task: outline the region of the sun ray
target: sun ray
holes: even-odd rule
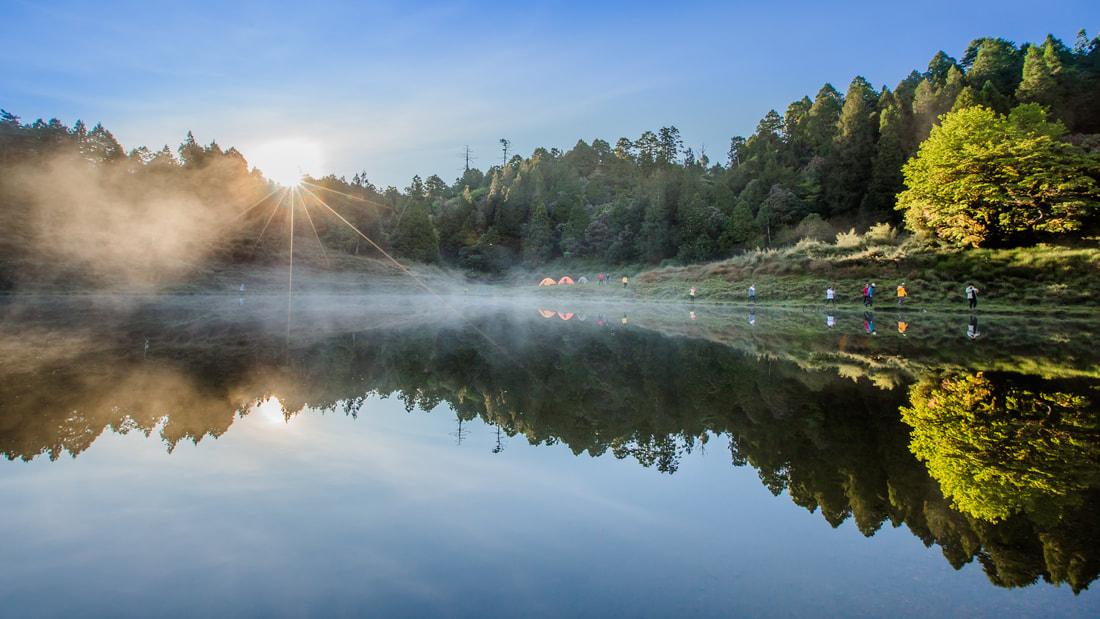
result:
[[[289,218],[290,222],[289,249],[288,290],[288,316],[287,321],[286,344],[288,364],[289,366],[290,353],[289,349],[290,345],[291,324],[292,310],[293,269],[294,243],[294,196],[291,192],[290,209],[290,214]]]
[[[322,206],[370,244],[389,260],[410,277],[421,287],[435,298],[449,311],[458,317],[518,367],[529,375],[536,383],[545,387],[545,383],[508,353],[502,346],[468,319],[456,308],[413,273],[404,265],[394,258],[354,225],[349,222],[307,187],[303,186],[302,190],[307,193]]]
[[[254,253],[258,245],[278,210],[286,198],[288,192],[284,191],[284,192],[274,206],[265,224],[255,242],[250,252],[250,256]]]
[[[250,211],[258,206],[282,188],[280,187],[275,187],[264,196],[255,202],[250,206],[236,216],[233,220],[239,219],[245,216]]]
[[[320,185],[315,184],[303,180],[301,184],[304,189],[307,186],[311,187],[349,198],[376,207],[394,211],[394,209],[388,205],[367,199],[356,195],[343,192]]]
[[[307,218],[322,252],[326,265],[331,266],[331,262],[327,254],[327,252],[317,230],[312,217],[310,213],[306,202],[303,198],[301,201],[303,211]],[[296,188],[295,191],[298,192],[301,188]]]

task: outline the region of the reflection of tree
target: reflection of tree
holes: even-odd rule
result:
[[[978,433],[980,422],[1004,434],[1016,457],[1037,449],[1038,463],[1061,457],[1066,461],[1038,480],[1067,492],[1049,503],[1061,518],[1036,521],[1028,510],[992,523],[954,509],[926,468],[909,451],[911,429],[896,413],[907,401],[904,389],[883,389],[870,380],[844,378],[833,368],[806,370],[793,363],[701,339],[668,337],[643,329],[619,330],[613,338],[595,323],[515,324],[507,314],[490,316],[476,325],[346,332],[308,337],[291,343],[290,363],[285,362],[286,341],[253,324],[211,327],[203,321],[175,315],[154,317],[154,324],[172,323],[171,339],[153,338],[148,361],[143,361],[146,327],[123,325],[95,350],[20,374],[0,365],[0,450],[8,459],[81,453],[105,430],[159,432],[170,451],[177,443],[221,435],[250,404],[277,395],[289,416],[308,407],[357,416],[369,396],[395,397],[411,411],[449,405],[465,432],[475,418],[496,427],[498,437],[520,437],[535,445],[563,445],[576,454],[613,455],[665,473],[676,473],[682,459],[711,435],[726,435],[734,466],[752,465],[767,488],[838,526],[850,519],[863,534],[871,536],[885,524],[905,526],[928,546],[937,545],[956,569],[976,560],[998,586],[1024,586],[1040,579],[1084,589],[1100,571],[1100,536],[1091,517],[1100,506],[1095,473],[1096,427],[1086,413],[1094,400],[1085,380],[1029,384],[1024,378],[983,377],[998,406],[972,421],[921,420],[927,431]],[[909,396],[910,406],[929,401],[942,382],[925,381]],[[974,461],[988,467],[1016,465],[989,457]],[[792,349],[813,344],[798,340]]]
[[[957,508],[977,518],[997,522],[1020,512],[1037,521],[1055,521],[1067,508],[1082,504],[1084,491],[1100,480],[1100,415],[1087,397],[1059,391],[1042,391],[981,373],[974,375],[955,374],[916,383],[910,390],[910,406],[902,409],[903,419],[913,427],[911,449],[924,462]]]

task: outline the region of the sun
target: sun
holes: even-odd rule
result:
[[[322,169],[323,159],[321,148],[316,142],[303,138],[283,138],[259,143],[244,153],[251,165],[261,171],[266,178],[282,186],[289,188],[298,187],[305,175],[315,175]]]

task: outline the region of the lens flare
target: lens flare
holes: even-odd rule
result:
[[[260,143],[247,149],[250,164],[261,171],[266,178],[282,186],[290,188],[298,187],[306,175],[311,175],[322,169],[324,164],[321,148],[316,142],[302,138],[286,138]]]

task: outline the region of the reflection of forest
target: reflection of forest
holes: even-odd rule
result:
[[[1073,498],[1057,503],[1056,514],[1020,509],[992,518],[959,502],[966,478],[949,487],[910,453],[911,429],[897,411],[928,399],[928,388],[885,389],[840,367],[861,355],[872,361],[882,350],[853,344],[832,360],[814,352],[812,364],[797,362],[802,352],[774,347],[779,340],[801,341],[798,329],[754,340],[752,349],[686,333],[670,336],[638,326],[647,320],[544,320],[530,309],[531,322],[506,309],[485,312],[470,322],[440,319],[429,329],[422,314],[410,321],[408,308],[362,315],[331,314],[296,320],[287,338],[286,308],[268,313],[284,320],[263,320],[264,312],[233,312],[234,299],[212,309],[206,305],[76,311],[69,305],[8,308],[0,337],[0,448],[9,460],[82,453],[103,431],[160,433],[170,450],[180,441],[220,435],[254,403],[275,394],[291,415],[307,407],[356,414],[362,400],[372,394],[401,398],[410,410],[446,402],[463,421],[477,418],[536,444],[564,443],[576,454],[612,454],[673,474],[684,454],[713,445],[714,436],[725,436],[734,466],[750,464],[773,493],[788,492],[793,502],[821,515],[835,527],[849,518],[870,537],[885,523],[905,525],[927,545],[937,544],[955,568],[977,559],[995,584],[1020,587],[1042,579],[1081,591],[1100,573],[1100,540],[1092,527],[1100,502],[1096,471],[1096,412],[1072,394],[1096,403],[1094,378],[1064,378],[1047,390],[1076,414],[1074,439],[1089,466],[1056,467],[1049,475],[1074,474],[1068,482]],[[1022,379],[1001,374],[983,379],[1018,384]],[[88,321],[59,330],[50,326],[71,323],[76,313]],[[908,417],[916,446],[921,425]],[[987,450],[984,471],[997,455]],[[990,362],[1003,367],[1006,358],[993,356]]]

